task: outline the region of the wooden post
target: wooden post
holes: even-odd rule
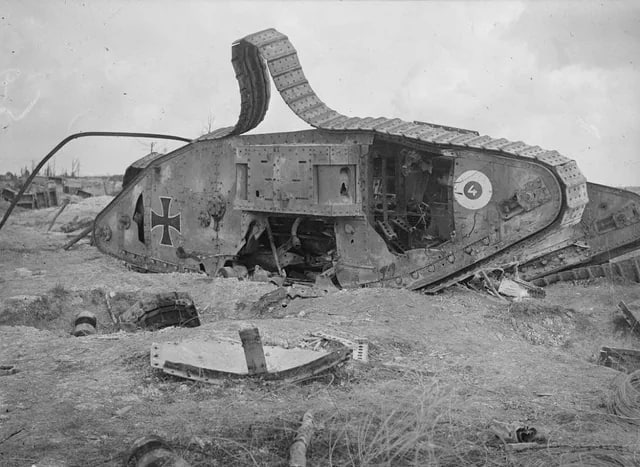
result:
[[[113,323],[116,327],[120,324],[118,320],[115,316],[113,312],[111,304],[109,294],[110,296],[110,291],[106,291],[105,294],[105,298],[107,310],[111,319]]]
[[[91,233],[93,229],[94,225],[93,226],[93,222],[90,226],[86,227],[83,231],[73,238],[63,246],[63,250],[67,250],[77,243],[80,240]]]
[[[51,221],[48,227],[47,231],[50,231],[55,222],[58,217],[63,211],[69,203],[70,199],[69,198],[65,198],[60,208],[55,215]]]
[[[298,431],[294,442],[290,447],[289,452],[290,456],[289,467],[306,467],[306,456],[307,448],[310,443],[313,432],[313,413],[309,411],[304,414],[302,423]]]
[[[266,228],[270,245],[274,259],[278,272],[280,276],[284,277],[284,272],[280,265],[278,255],[277,249],[275,245],[273,234],[271,228],[268,217],[266,219]]]
[[[254,375],[266,373],[267,369],[264,353],[258,328],[248,328],[239,331],[240,337],[244,351],[249,375]]]

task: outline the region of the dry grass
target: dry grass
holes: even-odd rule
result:
[[[359,381],[347,381],[348,375],[336,374],[333,380],[317,381],[308,384],[273,388],[254,386],[217,388],[216,386],[196,384],[190,386],[189,391],[194,399],[202,400],[216,392],[242,391],[251,401],[251,410],[238,411],[233,407],[221,408],[208,433],[199,431],[174,438],[171,442],[178,453],[194,466],[264,466],[287,465],[288,448],[293,441],[304,412],[310,409],[314,412],[315,430],[307,455],[309,465],[345,467],[368,466],[417,466],[508,465],[501,460],[500,448],[485,445],[486,432],[475,428],[478,424],[456,418],[455,392],[414,374],[402,380],[376,381],[368,378],[365,369],[359,376]],[[175,386],[174,378],[158,376],[167,384]],[[265,399],[264,406],[259,403],[260,399]]]

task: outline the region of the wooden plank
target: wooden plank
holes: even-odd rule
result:
[[[242,342],[249,375],[255,375],[262,374],[267,372],[267,366],[258,327],[244,329],[239,331],[240,338]]]
[[[306,455],[308,447],[310,443],[314,428],[313,421],[313,416],[312,412],[308,411],[303,415],[303,421],[297,433],[294,443],[290,446],[289,453],[290,454],[289,467],[306,467],[307,463]]]
[[[46,231],[50,231],[55,222],[58,217],[63,211],[69,203],[69,198],[65,198],[60,208],[55,215],[51,221]]]
[[[79,241],[83,238],[90,234],[92,231],[94,226],[92,221],[91,225],[87,226],[83,231],[73,238],[63,246],[63,250],[68,250]]]

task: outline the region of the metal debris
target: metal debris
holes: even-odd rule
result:
[[[516,299],[516,300],[526,298],[542,298],[546,296],[546,293],[543,289],[532,284],[517,278],[513,278],[503,277],[500,282],[497,292],[504,296],[512,297]]]
[[[92,313],[88,311],[81,311],[77,316],[74,322],[74,328],[73,335],[77,337],[86,336],[96,334],[97,321],[96,316]]]
[[[263,295],[255,302],[250,307],[250,314],[257,316],[271,314],[274,310],[287,307],[292,300],[299,298],[316,298],[325,296],[338,290],[335,286],[329,286],[325,284],[324,286],[311,286],[296,284],[285,287],[280,287]],[[239,304],[239,308],[247,305]]]
[[[536,428],[516,423],[507,423],[494,420],[489,427],[491,432],[495,434],[499,440],[508,445],[518,443],[542,443],[546,441],[546,437]]]
[[[309,337],[304,337],[304,346],[313,348],[315,351],[323,347],[323,343],[333,341],[353,350],[352,359],[360,362],[368,363],[368,356],[369,344],[368,339],[357,337],[354,341],[344,338],[328,334],[321,331],[310,332]]]
[[[299,348],[286,348],[264,345],[263,349],[267,371],[260,373],[248,369],[246,354],[240,343],[217,339],[198,339],[179,342],[153,343],[151,347],[151,366],[172,375],[199,381],[213,383],[222,379],[240,380],[250,378],[256,378],[266,381],[276,381],[295,382],[307,379],[337,366],[351,357],[352,349],[343,346],[331,352]]]
[[[6,376],[15,374],[19,371],[18,370],[14,365],[0,365],[0,376]]]
[[[192,298],[189,294],[182,292],[168,292],[143,299],[137,302],[117,318],[124,329],[133,330],[137,328],[158,329],[170,326],[195,327],[200,326],[200,320]]]
[[[487,270],[482,270],[477,273],[473,279],[468,282],[468,285],[475,290],[479,290],[483,289],[488,293],[502,300],[506,297],[518,301],[528,298],[544,298],[547,294],[542,288],[521,279],[516,275],[507,275],[502,268]]]
[[[616,348],[603,346],[599,353],[598,364],[626,373],[630,373],[637,370],[640,370],[640,350],[623,348]]]
[[[132,445],[126,457],[124,465],[128,467],[189,467],[190,465],[185,460],[178,456],[168,444],[164,440],[157,436],[152,435],[143,437],[136,440]]]
[[[629,325],[632,332],[639,336],[640,336],[640,315],[637,311],[630,309],[623,300],[618,303],[618,307],[621,311],[625,320],[626,320]]]

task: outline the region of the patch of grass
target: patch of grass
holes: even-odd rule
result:
[[[25,324],[33,324],[42,321],[49,321],[53,320],[59,316],[61,312],[61,308],[52,306],[51,301],[48,296],[42,296],[26,305],[23,315]]]
[[[424,385],[418,393],[408,394],[404,397],[388,400],[366,406],[353,407],[336,411],[328,422],[324,441],[327,445],[327,460],[330,465],[351,465],[355,466],[378,465],[430,465],[437,464],[437,458],[445,452],[447,443],[441,436],[437,427],[447,420],[449,395],[435,385]],[[366,394],[366,399],[373,394]]]
[[[486,446],[486,432],[477,427],[484,426],[479,422],[460,418],[455,390],[444,389],[427,378],[416,378],[410,389],[394,380],[382,381],[364,380],[354,384],[350,391],[344,392],[334,384],[314,383],[303,385],[288,385],[278,388],[234,384],[219,394],[222,388],[209,385],[195,384],[181,390],[174,388],[173,395],[178,400],[189,399],[199,401],[205,392],[211,404],[216,405],[216,417],[205,424],[194,424],[192,433],[183,433],[166,439],[176,452],[194,467],[231,465],[238,466],[287,465],[289,450],[305,412],[310,409],[314,415],[314,433],[307,451],[307,465],[345,466],[380,466],[437,465],[449,466],[470,465],[507,465],[500,457],[499,448]],[[172,402],[163,398],[166,391],[159,390],[153,400],[162,399],[163,405]],[[214,393],[234,399],[235,403],[225,404]],[[177,381],[166,381],[165,385],[176,386]]]
[[[58,284],[44,295],[22,302],[19,301],[12,303],[13,307],[5,309],[0,315],[0,324],[33,326],[38,328],[50,326],[51,322],[62,316],[65,310],[65,306],[70,293],[62,285]]]
[[[89,299],[92,305],[102,305],[105,301],[105,292],[101,289],[92,289],[89,293]]]
[[[54,299],[60,300],[66,298],[69,294],[70,292],[60,283],[56,283],[56,285],[48,291],[49,296]]]

